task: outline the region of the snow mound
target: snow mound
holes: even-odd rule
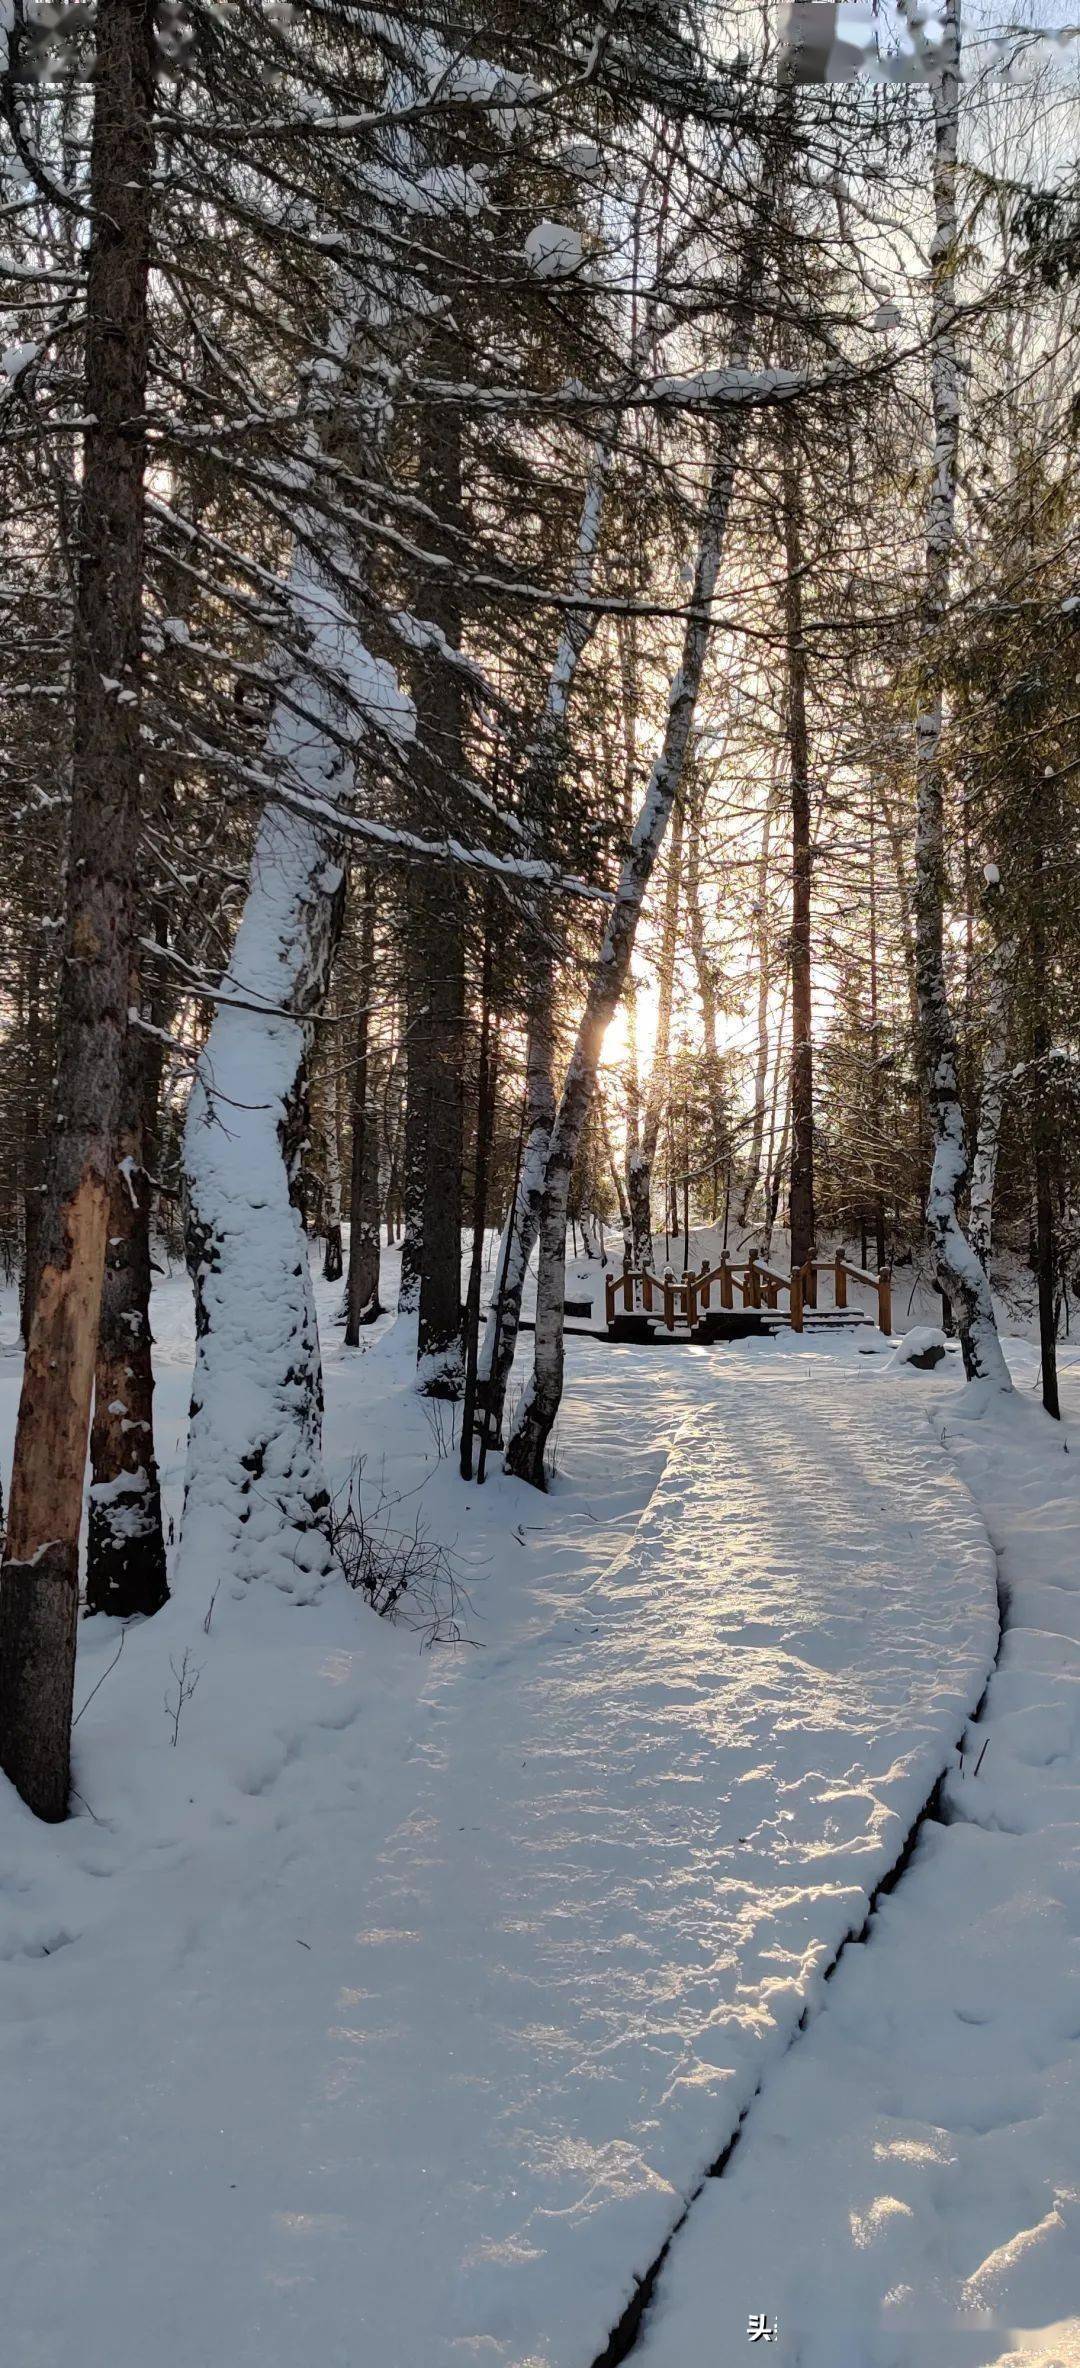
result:
[[[944,1332],[931,1326],[914,1326],[903,1338],[882,1369],[883,1376],[913,1370],[929,1371],[940,1364],[949,1352],[949,1343]]]

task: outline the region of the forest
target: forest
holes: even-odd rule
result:
[[[542,0],[8,0],[0,14],[0,2086],[11,2118],[11,2366],[296,2368],[724,2368],[760,2340],[805,2368],[1076,2368],[1079,2362],[1080,1484],[1062,1460],[1080,1414],[1080,82],[1080,29],[1035,0],[1007,18],[945,0]],[[117,2290],[116,2236],[140,2255],[130,2293]]]

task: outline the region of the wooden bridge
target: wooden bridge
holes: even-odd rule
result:
[[[848,1262],[839,1252],[832,1260],[809,1260],[786,1276],[750,1254],[745,1263],[732,1264],[724,1254],[716,1266],[661,1275],[629,1266],[606,1278],[606,1312],[609,1335],[647,1337],[658,1319],[670,1335],[679,1327],[701,1338],[720,1338],[738,1331],[764,1331],[786,1321],[794,1332],[803,1332],[807,1315],[858,1322],[868,1320],[861,1309],[849,1306],[848,1283],[865,1286],[876,1295],[877,1325],[886,1336],[892,1331],[891,1270],[871,1273]],[[831,1278],[831,1305],[819,1301],[821,1277]],[[781,1295],[786,1295],[787,1309],[781,1308]]]

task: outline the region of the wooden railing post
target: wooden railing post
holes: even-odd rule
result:
[[[609,1327],[614,1320],[617,1285],[616,1278],[609,1274],[605,1279],[606,1319]]]
[[[877,1283],[878,1293],[878,1322],[880,1331],[888,1337],[892,1333],[891,1270],[879,1270]]]
[[[761,1285],[757,1270],[755,1253],[751,1251],[748,1256],[746,1277],[744,1288],[744,1303],[755,1309],[759,1309],[761,1304]]]
[[[632,1313],[634,1305],[633,1280],[634,1282],[633,1271],[628,1261],[624,1267],[623,1278],[623,1286],[624,1306],[627,1313]]]
[[[651,1270],[645,1267],[642,1271],[641,1281],[642,1285],[642,1302],[644,1309],[647,1313],[653,1312],[653,1281]]]
[[[696,1277],[692,1271],[687,1271],[684,1280],[684,1297],[686,1322],[692,1329],[697,1323],[697,1284]]]
[[[790,1280],[789,1293],[790,1327],[793,1332],[803,1333],[803,1270],[793,1270]]]
[[[813,1311],[817,1306],[817,1280],[814,1262],[808,1258],[801,1270],[801,1276],[803,1291],[803,1305]]]
[[[847,1274],[842,1251],[836,1252],[835,1269],[834,1303],[837,1310],[847,1309]]]
[[[710,1307],[711,1279],[705,1279],[699,1284],[698,1291],[699,1304],[702,1309],[706,1310]],[[709,1278],[709,1271],[708,1259],[703,1259],[701,1269],[701,1278]]]
[[[662,1283],[664,1323],[669,1332],[674,1330],[675,1317],[674,1304],[675,1287],[671,1273],[667,1269]]]
[[[725,1310],[733,1310],[733,1295],[732,1276],[728,1258],[726,1252],[722,1254],[720,1274],[720,1300],[721,1308]]]

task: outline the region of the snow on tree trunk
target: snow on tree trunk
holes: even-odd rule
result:
[[[592,1101],[605,1033],[618,1007],[628,973],[642,905],[681,783],[709,641],[709,613],[725,539],[741,437],[737,413],[719,427],[679,669],[670,687],[667,725],[624,862],[552,1131],[541,1208],[534,1367],[518,1413],[505,1460],[507,1470],[543,1488],[547,1445],[561,1402],[563,1377],[566,1230],[569,1193],[574,1163]]]
[[[970,1241],[985,1271],[989,1276],[993,1229],[993,1206],[1001,1127],[1007,1080],[1007,1053],[1011,974],[1015,948],[998,934],[993,941],[987,1007],[987,1036],[975,1153],[972,1165],[969,1210]]]
[[[189,1259],[196,1289],[197,1348],[189,1437],[181,1568],[191,1583],[266,1579],[303,1598],[311,1595],[331,1568],[327,1491],[321,1459],[321,1364],[305,1231],[291,1196],[285,1149],[309,1051],[312,1018],[324,999],[342,911],[344,880],[333,823],[317,822],[270,800],[258,826],[244,908],[211,1031],[197,1067],[185,1132]],[[353,764],[337,734],[355,728],[358,709],[407,736],[412,716],[389,668],[370,657],[336,593],[301,551],[294,562],[290,589],[297,617],[309,636],[312,672],[299,662],[280,697],[269,730],[266,765],[331,806],[342,803],[353,787]],[[325,678],[342,685],[340,701]]]
[[[0,1598],[0,1760],[31,1811],[53,1822],[66,1816],[78,1600],[78,1547],[128,994],[141,782],[141,673],[146,389],[155,59],[152,16],[139,0],[98,0],[86,292],[83,462],[77,523],[73,645],[74,718],[64,924],[57,1027],[57,1077],[42,1216],[39,1278],[30,1324],[16,1435]]]
[[[538,1237],[545,1164],[555,1112],[553,1012],[554,974],[549,950],[543,942],[537,947],[531,993],[526,1079],[525,1139],[517,1191],[504,1230],[488,1318],[478,1357],[478,1379],[491,1436],[500,1437],[508,1383],[516,1350],[525,1275]],[[526,763],[521,805],[527,828],[541,829],[558,782],[565,754],[568,705],[579,662],[593,630],[593,613],[584,609],[569,612],[552,667],[536,740]],[[595,445],[578,527],[572,589],[579,597],[587,594],[592,584],[612,455],[611,440],[601,437]]]
[[[932,1158],[927,1204],[927,1223],[938,1283],[955,1308],[966,1374],[1007,1390],[1011,1384],[999,1341],[988,1278],[960,1225],[957,1206],[967,1167],[955,1037],[944,967],[944,781],[941,751],[943,712],[941,630],[947,610],[954,543],[960,404],[955,268],[958,231],[956,199],[959,98],[959,38],[955,0],[945,0],[941,45],[935,53],[933,190],[935,226],[931,249],[933,287],[930,329],[931,396],[935,441],[926,526],[925,577],[921,617],[924,648],[924,704],[916,726],[917,817],[915,898],[917,979],[923,1078],[932,1132]]]

